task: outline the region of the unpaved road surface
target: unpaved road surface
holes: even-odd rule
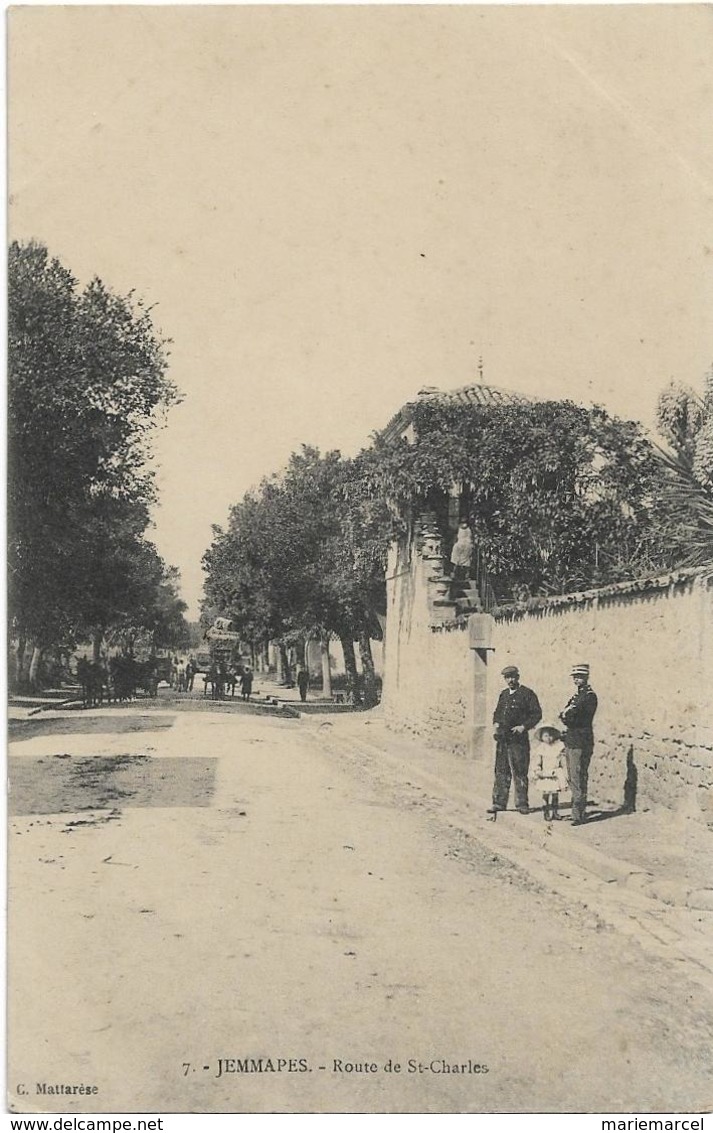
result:
[[[11,745],[9,1087],[11,1107],[24,1112],[213,1112],[695,1111],[709,1109],[713,998],[671,962],[652,957],[581,905],[566,901],[451,824],[438,799],[404,783],[374,777],[356,753],[347,760],[329,746],[330,724],[233,713],[146,711],[140,703],[122,709],[70,714],[18,733]],[[83,1085],[98,1092],[51,1094],[47,1087]]]

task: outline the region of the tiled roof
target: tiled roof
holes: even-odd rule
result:
[[[531,399],[511,391],[479,383],[474,383],[451,390],[441,390],[436,387],[424,387],[419,391],[417,400],[405,404],[390,420],[380,434],[387,440],[395,440],[412,421],[416,406],[424,402],[435,402],[448,405],[479,406],[494,406],[503,404],[524,403]]]

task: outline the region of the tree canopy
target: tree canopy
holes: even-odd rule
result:
[[[150,464],[150,436],[179,394],[167,376],[168,344],[154,329],[150,312],[134,295],[118,296],[96,278],[81,290],[71,273],[39,243],[12,243],[9,254],[8,325],[8,465],[9,611],[15,636],[43,648],[103,633],[135,616],[144,601],[148,577],[160,588],[175,588],[176,580],[144,537],[155,492]]]
[[[315,633],[335,634],[343,643],[348,671],[354,663],[352,642],[359,641],[368,671],[368,635],[379,636],[379,616],[385,612],[384,570],[389,541],[407,533],[419,511],[434,512],[445,536],[452,527],[451,501],[454,495],[473,532],[498,604],[523,595],[564,593],[659,572],[680,564],[687,550],[688,532],[666,491],[671,473],[638,423],[615,418],[599,407],[586,408],[565,400],[465,406],[431,398],[414,406],[414,440],[388,440],[377,434],[372,445],[352,460],[304,446],[281,473],[266,479],[232,508],[227,529],[214,528],[214,540],[204,557],[207,608],[229,616],[248,640],[293,642]]]
[[[499,599],[506,599],[523,586],[532,593],[559,593],[625,578],[667,564],[675,550],[664,539],[658,494],[664,476],[654,448],[636,423],[613,418],[600,408],[585,408],[568,401],[544,401],[482,406],[465,406],[427,400],[414,407],[415,442],[378,443],[371,464],[371,490],[391,502],[392,510],[401,515],[430,504],[444,518],[444,500],[454,484],[461,486],[465,510]]]
[[[214,527],[214,541],[204,557],[206,602],[230,616],[247,639],[254,641],[276,639],[298,644],[310,636],[337,636],[343,645],[347,667],[357,674],[352,642],[359,641],[365,670],[371,671],[369,638],[381,635],[378,615],[384,611],[384,568],[387,537],[378,531],[378,522],[370,513],[371,503],[363,494],[359,460],[345,461],[337,451],[322,455],[317,449],[305,446],[291,458],[285,471],[268,479],[232,508],[226,532]]]

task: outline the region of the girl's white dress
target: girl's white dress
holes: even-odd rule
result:
[[[549,793],[563,791],[568,789],[568,782],[564,744],[560,741],[550,744],[537,740],[532,746],[531,753],[531,775],[538,788],[544,793]]]

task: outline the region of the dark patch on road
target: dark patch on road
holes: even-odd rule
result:
[[[138,715],[127,710],[125,715],[77,716],[34,720],[9,720],[9,738],[13,741],[19,741],[45,735],[102,734],[121,734],[170,729],[174,724],[176,718],[172,716]]]
[[[158,807],[207,807],[211,805],[215,789],[217,762],[216,758],[152,758],[142,755],[121,754],[116,756],[76,757],[47,756],[40,758],[14,757],[9,758],[10,788],[8,806],[10,815],[50,814],[102,809]]]

